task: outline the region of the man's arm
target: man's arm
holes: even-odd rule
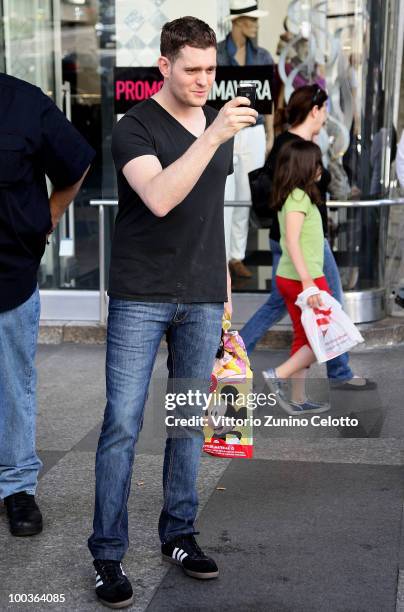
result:
[[[231,277],[228,266],[227,269],[227,302],[225,302],[224,307],[224,314],[228,316],[229,320],[231,320],[232,316],[232,288]]]
[[[140,156],[127,163],[123,168],[123,173],[130,186],[137,193],[148,208],[158,217],[163,217],[185,199],[197,182],[219,146],[231,138],[244,127],[254,125],[256,121],[257,113],[256,111],[240,104],[246,104],[246,98],[238,97],[226,104],[221,110],[212,124],[191,146],[181,157],[163,170],[157,157],[149,155]]]
[[[89,165],[78,182],[72,185],[62,189],[53,189],[50,198],[50,208],[52,224],[52,230],[54,230],[62,216],[79,191],[79,190],[90,167]]]

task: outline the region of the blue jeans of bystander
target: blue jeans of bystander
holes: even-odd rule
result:
[[[0,313],[0,499],[24,491],[30,494],[35,494],[38,474],[42,464],[36,453],[35,446],[36,400],[36,372],[34,363],[36,351],[39,324],[40,306],[38,287],[30,298],[16,308]]]

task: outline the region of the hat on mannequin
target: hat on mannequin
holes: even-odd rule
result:
[[[268,15],[268,11],[259,10],[257,3],[250,0],[230,0],[230,13],[226,19],[232,21],[240,17],[244,17],[257,18],[264,17]]]

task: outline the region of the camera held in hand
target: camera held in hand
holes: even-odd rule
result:
[[[255,82],[250,81],[241,81],[237,89],[237,97],[240,96],[248,98],[250,101],[250,108],[255,109],[256,103],[256,91],[257,87]]]

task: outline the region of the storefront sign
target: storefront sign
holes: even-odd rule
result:
[[[220,66],[217,69],[215,82],[212,87],[209,97],[208,103],[218,109],[222,107],[227,102],[235,97],[237,92],[237,88],[240,81],[252,81],[256,83],[257,87],[257,95],[256,110],[262,114],[270,114],[272,111],[272,102],[271,89],[273,74],[273,66],[245,66],[241,67],[235,66]]]
[[[114,72],[114,91],[115,113],[120,114],[126,113],[132,106],[150,97],[159,91],[163,84],[163,79],[158,67],[115,67]]]
[[[217,67],[216,78],[209,96],[208,103],[217,109],[221,108],[224,104],[236,96],[237,87],[240,81],[254,81],[257,85],[257,100],[256,109],[263,114],[270,114],[272,110],[272,102],[271,89],[273,74],[273,66],[264,66],[224,67]],[[114,72],[114,88],[115,114],[122,114],[128,111],[131,107],[157,93],[163,84],[162,75],[157,67],[115,67]]]

